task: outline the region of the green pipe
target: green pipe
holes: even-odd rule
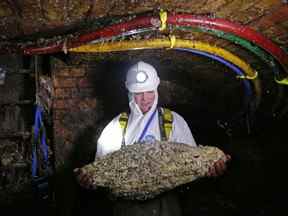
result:
[[[185,30],[208,33],[216,36],[230,41],[245,48],[249,50],[270,66],[274,68],[275,66],[275,62],[274,57],[273,57],[262,49],[256,45],[251,43],[251,42],[232,34],[226,33],[222,31],[213,29],[199,28],[192,27],[186,26],[176,26],[175,29],[180,30]],[[278,75],[280,74],[275,74]]]

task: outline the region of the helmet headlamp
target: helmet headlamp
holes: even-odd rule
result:
[[[159,77],[158,77],[156,69],[151,65],[142,61],[139,61],[139,62],[130,67],[127,73],[126,78],[125,84],[127,89],[131,92],[134,93],[139,92],[152,91],[157,90],[158,84],[159,86],[160,81]]]
[[[142,71],[141,71],[137,73],[136,78],[137,83],[144,83],[146,81],[148,77],[146,73]]]

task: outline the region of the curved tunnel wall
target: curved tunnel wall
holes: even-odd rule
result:
[[[58,154],[57,158],[60,158],[70,162],[71,155],[65,158],[65,153],[69,152],[72,143],[76,145],[78,141],[82,144],[89,140],[95,133],[93,126],[99,127],[94,121],[96,121],[104,117],[110,119],[114,113],[120,111],[118,106],[113,107],[114,103],[113,102],[117,102],[119,106],[123,108],[126,104],[121,101],[117,101],[119,95],[120,96],[125,97],[125,92],[123,89],[119,92],[115,93],[120,85],[121,77],[115,77],[115,73],[111,73],[101,78],[101,68],[97,67],[93,68],[94,76],[98,77],[98,84],[101,88],[95,92],[94,86],[97,81],[95,83],[85,77],[91,68],[89,66],[64,64],[60,64],[53,68],[53,81],[55,89],[55,100],[53,105],[54,113],[53,113],[55,122],[54,126],[57,134],[57,143],[60,144],[57,148],[61,150]],[[274,168],[279,159],[279,154],[272,156],[265,152],[272,152],[267,143],[277,140],[279,142],[277,146],[278,148],[281,140],[277,135],[278,131],[274,130],[264,132],[271,133],[271,136],[266,136],[262,133],[256,134],[262,137],[255,142],[256,138],[255,137],[241,138],[244,140],[233,140],[233,146],[228,147],[228,150],[232,151],[235,163],[234,168],[238,171],[233,173],[228,176],[229,184],[225,179],[217,184],[220,186],[218,189],[220,193],[211,196],[212,200],[219,200],[219,197],[224,199],[222,201],[216,209],[221,212],[220,207],[221,204],[227,204],[226,207],[231,204],[226,210],[230,213],[241,210],[243,206],[250,208],[255,211],[258,210],[260,215],[261,209],[257,209],[257,205],[263,201],[254,194],[250,194],[251,191],[261,194],[262,190],[261,186],[267,186],[269,180],[277,184],[277,181],[270,175],[263,181],[259,184],[259,180],[267,177],[264,172],[265,167]],[[170,74],[163,83],[161,91],[167,92],[170,87],[170,100],[168,96],[162,103],[171,102],[171,96],[182,95],[186,98],[177,98],[177,103],[171,103],[170,105],[177,110],[187,118],[194,131],[193,122],[197,124],[201,127],[195,131],[195,135],[201,134],[200,140],[207,144],[214,144],[221,141],[226,142],[228,136],[226,133],[224,138],[220,136],[216,137],[208,131],[211,118],[215,112],[211,112],[210,115],[194,116],[200,113],[201,107],[203,112],[210,111],[198,105],[203,103],[207,107],[212,104],[211,109],[216,108],[215,104],[216,100],[210,101],[206,101],[202,98],[211,98],[211,93],[197,98],[197,93],[207,93],[204,91],[194,91],[188,88],[193,79],[193,75],[184,70],[171,70],[169,74]],[[278,76],[286,66],[286,60],[287,56],[283,57],[281,49],[276,48],[264,39],[264,40],[258,37],[254,40],[244,40],[236,37],[232,38],[229,34],[223,35],[224,30],[219,31],[217,28],[213,29],[213,25],[209,26],[211,29],[206,26],[203,28],[199,26],[200,30],[234,42],[240,41],[239,43],[261,59],[272,68],[275,66],[275,62],[279,61],[283,68],[279,68],[275,67],[273,71],[278,78]],[[231,111],[232,115],[240,110],[234,108],[238,105],[242,107],[242,99],[245,101],[246,96],[250,94],[251,90],[247,90],[251,82],[249,79],[242,80],[240,84],[233,79],[235,75],[241,72],[234,68],[237,64],[233,66],[229,64],[229,58],[224,56],[221,61],[223,61],[228,68],[229,73],[224,72],[224,68],[219,75],[225,74],[222,78],[216,79],[219,85],[211,85],[214,83],[207,81],[210,77],[206,74],[207,79],[205,84],[201,83],[201,90],[207,83],[209,89],[211,86],[216,89],[221,87],[218,81],[225,81],[234,86],[224,90],[231,90],[229,97],[233,94],[234,97],[228,98],[235,102],[241,98],[241,102],[234,104]],[[107,33],[106,37],[115,36],[119,36],[119,38],[128,34],[129,36],[129,32],[121,32],[124,30],[119,28],[119,32],[117,34],[117,28],[114,29],[109,26],[102,31],[97,31],[98,36],[94,38],[93,34],[82,37],[83,41],[73,41],[76,43],[67,40],[42,49],[28,49],[30,48],[24,50],[25,54],[33,55],[44,54],[55,54],[64,51],[64,52],[69,51],[70,45],[79,45],[90,40],[97,39],[103,32],[98,41],[94,41],[95,43],[100,42],[103,38],[102,36]],[[95,146],[91,147],[91,146],[83,150],[83,146],[80,146],[77,150],[81,149],[82,153],[85,155],[89,154],[91,160],[92,158],[91,153],[93,153]],[[189,195],[188,196],[187,202],[192,199],[193,200],[192,194],[196,193],[201,196],[202,192],[206,190],[205,196],[209,191],[209,187],[205,188],[202,187],[198,192],[195,187],[194,189],[189,200]],[[134,22],[133,27],[129,31],[139,27],[140,29],[138,33],[140,33],[143,27],[149,27],[150,23],[141,26],[138,22]],[[196,49],[195,52],[199,52],[203,56],[205,55],[210,58],[213,56],[214,61],[217,61],[213,55],[208,53],[210,56],[202,50]],[[259,199],[256,202],[256,207],[251,207],[248,202],[253,200],[254,197]],[[266,191],[272,197],[276,197],[277,193],[272,192],[272,188],[268,188]],[[249,175],[249,181],[242,178],[241,185],[238,181],[242,175],[245,176]],[[178,75],[178,79],[174,78],[177,81],[171,79],[172,74],[181,71]],[[257,49],[253,49],[253,43],[259,39],[260,40]],[[110,89],[106,86],[111,86],[111,82],[114,89],[113,93],[109,93]],[[122,60],[117,67],[126,65],[126,61]],[[153,31],[158,31],[158,25],[151,27]],[[111,101],[106,103],[103,100],[101,103],[101,97],[106,99]],[[213,127],[213,131],[216,135],[221,134]],[[236,192],[233,197],[229,197],[229,192]],[[244,200],[247,195],[251,195],[248,199],[247,204]],[[192,101],[184,101],[188,98],[192,98],[197,99]],[[208,204],[209,200],[202,197],[202,199]],[[106,60],[105,64],[110,65],[111,61]],[[202,120],[198,122],[192,120],[197,118]],[[269,213],[269,207],[263,208],[261,205],[263,211],[268,209]],[[197,79],[195,76],[195,81],[199,81],[200,73]],[[273,149],[272,153],[278,153],[277,150]],[[215,211],[210,210],[210,213],[215,215]],[[105,113],[109,112],[109,116],[102,112],[106,109]],[[197,82],[193,82],[194,87],[197,86]],[[190,65],[183,65],[188,69]],[[195,105],[193,102],[197,101],[199,104]],[[178,103],[183,99],[184,103]],[[187,51],[191,52],[194,50],[190,49]],[[223,143],[218,144],[223,147]],[[252,169],[256,167],[256,172]],[[187,30],[187,28],[183,28],[182,30]],[[284,80],[282,84],[285,84],[285,78]],[[217,62],[221,62],[219,58]],[[215,115],[213,121],[216,120]],[[272,161],[272,165],[268,164]],[[236,199],[244,199],[240,201]],[[244,124],[244,131],[246,129]],[[225,108],[220,106],[221,109]],[[131,34],[134,34],[132,30]],[[202,138],[206,136],[206,139]]]
[[[227,40],[239,45],[245,48],[259,58],[272,69],[272,73],[274,73],[274,80],[279,84],[287,85],[287,67],[288,57],[286,53],[271,41],[251,28],[235,23],[223,19],[211,18],[203,16],[196,16],[188,14],[179,14],[167,15],[166,12],[161,11],[159,17],[137,17],[129,21],[108,26],[91,33],[80,35],[77,39],[61,41],[46,47],[25,48],[24,53],[28,55],[37,54],[53,53],[61,51],[67,52],[69,50],[74,51],[80,48],[70,48],[72,47],[76,47],[84,43],[101,43],[110,38],[114,40],[132,35],[139,34],[143,32],[148,32],[161,30],[162,31],[166,29],[168,24],[169,25],[183,31],[192,30],[196,27],[200,31],[208,33]],[[255,90],[257,97],[256,104],[259,104],[261,87],[257,83],[255,86]],[[247,79],[253,79],[257,78],[257,72],[252,73],[248,73]],[[224,54],[223,58],[235,64],[231,56]],[[248,63],[246,67],[246,72],[250,70]],[[122,47],[121,49],[126,49]],[[275,103],[280,103],[279,101]]]
[[[130,36],[138,36],[143,37],[146,33],[157,32],[164,35],[167,34],[166,30],[173,28],[183,31],[192,31],[195,26],[198,30],[209,33],[240,45],[257,57],[266,64],[270,66],[272,72],[277,79],[282,75],[283,80],[282,84],[286,83],[285,77],[286,72],[284,70],[286,67],[288,59],[284,51],[268,39],[263,36],[252,29],[223,19],[211,18],[204,16],[194,16],[190,14],[174,14],[168,15],[164,12],[160,12],[159,17],[155,16],[142,16],[131,19],[127,21],[104,27],[93,32],[81,35],[75,39],[60,41],[45,47],[30,47],[23,50],[25,55],[54,54],[61,52],[67,53],[70,52],[103,52],[122,51],[131,49],[172,48],[180,48],[189,49],[189,52],[196,51],[207,57],[214,55],[214,58],[222,58],[222,63],[225,62],[233,65],[228,71],[233,73],[235,77],[239,77],[239,73],[244,73],[245,75],[240,75],[243,80],[239,81],[247,87],[242,89],[245,96],[246,107],[240,107],[249,114],[252,101],[252,110],[255,111],[255,103],[257,108],[262,99],[263,94],[262,89],[265,84],[260,76],[257,75],[262,73],[262,71],[257,72],[254,68],[250,66],[247,59],[242,59],[231,52],[224,48],[216,47],[206,43],[201,42],[177,39],[173,41],[172,37],[165,39],[135,40],[131,40]],[[253,94],[256,97],[251,97],[252,91],[248,86],[253,86]],[[119,40],[119,42],[110,42],[113,40]],[[277,97],[273,102],[277,103]],[[234,68],[239,68],[241,72],[236,69]],[[282,66],[277,68],[278,64]]]
[[[259,179],[264,177],[264,167],[266,163],[258,162],[267,158],[261,149],[268,148],[260,144],[262,136],[257,142],[255,137],[247,139],[249,124],[244,117],[240,115],[240,119],[236,119],[239,124],[235,128],[246,135],[237,141],[226,129],[225,121],[216,122],[220,119],[215,113],[220,110],[230,109],[230,113],[221,113],[223,118],[233,118],[235,113],[241,113],[245,99],[251,93],[245,86],[253,85],[253,93],[262,98],[262,85],[257,87],[257,80],[255,76],[254,68],[250,66],[247,59],[234,61],[229,57],[236,54],[226,55],[229,51],[222,48],[220,52],[210,52],[194,44],[194,46],[181,46],[177,48],[189,48],[189,53],[193,49],[201,54],[203,59],[193,59],[192,54],[188,53],[190,60],[174,62],[170,57],[170,68],[158,68],[165,77],[160,91],[170,94],[160,103],[171,105],[171,108],[180,113],[187,119],[193,131],[198,143],[218,145],[233,154],[236,167],[229,178],[230,182],[223,180],[220,184],[219,190],[225,189],[224,185],[241,197],[245,197],[252,188],[258,193],[261,187],[253,188]],[[55,100],[53,105],[54,113],[54,126],[58,149],[56,153],[57,162],[61,166],[69,161],[73,166],[93,160],[95,149],[95,134],[99,133],[103,127],[105,120],[111,119],[115,114],[119,112],[119,108],[128,105],[118,98],[126,98],[126,92],[120,83],[123,78],[123,74],[113,71],[113,62],[117,68],[121,67],[125,68],[129,61],[122,58],[120,52],[114,61],[109,61],[102,52],[99,56],[104,60],[104,68],[90,64],[81,64],[81,57],[77,65],[77,54],[73,54],[70,48],[79,46],[92,41],[96,46],[104,42],[104,46],[117,47],[114,43],[109,43],[109,39],[119,39],[123,37],[128,40],[136,29],[136,35],[141,32],[143,28],[148,28],[148,31],[157,31],[160,26],[159,18],[141,17],[128,22],[105,27],[90,34],[80,36],[77,40],[71,41],[67,40],[45,47],[24,49],[24,53],[28,55],[49,54],[55,54],[60,52],[71,53],[64,58],[72,58],[68,64],[57,62],[53,67],[53,81],[55,89]],[[197,71],[198,76],[187,71],[191,65],[185,63],[196,60],[197,64],[204,64],[212,60],[207,60],[208,56],[204,57],[204,53],[211,55],[216,54],[222,58],[218,74],[204,74],[201,81],[201,70]],[[285,66],[286,58],[282,58],[282,51],[268,43],[272,47],[264,45],[266,52],[262,50],[262,42],[266,40],[260,37],[260,41],[249,39],[250,35],[244,39],[251,43],[256,44],[259,49],[254,52],[267,64],[272,59],[279,62]],[[223,67],[223,62],[228,62],[241,69],[245,76],[240,82],[234,77],[238,76],[234,67]],[[248,173],[253,180],[247,181],[242,181],[238,188],[232,188],[243,173]],[[177,43],[182,40],[176,40],[175,44],[170,40],[162,39],[166,45],[156,48],[176,48]],[[124,45],[122,51],[135,42],[135,50],[141,41],[134,41],[130,42],[122,41],[118,43]],[[157,64],[155,58],[150,52],[150,58],[143,56],[149,63],[149,59]],[[113,56],[118,49],[107,49],[109,55]],[[173,68],[173,64],[183,66],[183,70],[179,68]],[[131,54],[130,59],[137,59],[136,54]],[[219,64],[220,60],[213,59],[215,65]],[[92,60],[87,53],[78,55],[86,56]],[[155,19],[159,21],[157,25],[153,25]],[[166,54],[161,53],[160,60]],[[183,51],[177,51],[179,56]],[[162,73],[168,69],[168,74]],[[148,50],[141,50],[138,52],[145,52]],[[87,75],[92,74],[93,79]],[[173,104],[171,98],[176,100]],[[264,186],[267,182],[259,184]],[[268,66],[273,67],[273,62]],[[218,95],[216,90],[221,90]],[[152,48],[148,46],[141,48]],[[225,87],[220,85],[226,83]],[[281,73],[277,70],[277,75]],[[109,87],[113,87],[112,92]],[[103,120],[103,125],[99,122]],[[238,206],[242,205],[236,202]]]
[[[201,144],[217,145],[234,156],[229,174],[221,178],[217,182],[208,180],[191,186],[185,190],[183,203],[186,203],[185,211],[197,213],[204,205],[207,209],[206,215],[212,215],[216,212],[239,212],[244,207],[248,211],[257,211],[261,208],[268,212],[267,207],[261,206],[266,200],[276,196],[278,189],[272,191],[270,182],[278,182],[265,174],[265,170],[275,157],[268,156],[269,148],[269,141],[279,134],[275,131],[270,131],[269,137],[267,131],[248,135],[245,130],[245,124],[235,129],[243,130],[241,136],[230,136],[216,124],[217,116],[222,109],[233,115],[243,103],[245,96],[243,83],[233,79],[235,73],[227,73],[230,69],[217,61],[212,59],[216,75],[211,79],[210,73],[201,70],[198,66],[208,61],[206,57],[194,55],[180,51],[161,50],[141,50],[96,54],[81,54],[71,53],[69,63],[64,63],[58,60],[53,60],[54,64],[53,78],[55,90],[54,119],[58,152],[57,158],[68,160],[74,166],[90,162],[93,158],[95,151],[95,135],[101,131],[105,123],[126,107],[127,94],[123,82],[125,71],[130,64],[140,59],[152,63],[159,71],[162,81],[159,91],[163,97],[161,104],[167,105],[185,117],[189,123],[196,139]],[[254,206],[248,205],[255,199]],[[193,201],[193,207],[187,204]],[[217,200],[213,205],[210,200]],[[231,107],[220,106],[225,104]],[[232,209],[228,204],[234,205]],[[65,154],[69,156],[64,159]],[[198,199],[194,198],[196,193]],[[243,176],[250,176],[244,179]]]
[[[182,14],[170,15],[164,14],[160,12],[160,20],[156,17],[138,17],[126,22],[106,27],[95,32],[79,36],[78,38],[71,41],[66,41],[63,43],[51,44],[51,46],[44,47],[40,48],[25,48],[24,51],[25,54],[35,54],[48,53],[60,51],[66,48],[75,47],[75,46],[95,40],[120,35],[128,31],[135,30],[143,28],[151,28],[151,30],[157,30],[161,21],[161,28],[160,26],[161,31],[165,30],[167,24],[178,26],[198,27],[201,29],[219,30],[228,33],[230,33],[245,39],[262,48],[268,52],[277,59],[287,72],[288,56],[285,52],[271,41],[251,28],[223,19],[212,18],[206,17],[196,16],[189,14]],[[217,33],[219,34],[213,33],[218,36],[224,35]],[[224,38],[229,40],[229,36]],[[241,45],[245,45],[242,42]],[[256,51],[257,53],[261,51]]]
[[[277,83],[286,84],[286,75],[287,71],[285,71],[288,59],[284,51],[268,39],[263,36],[252,29],[223,19],[211,18],[204,16],[194,16],[190,14],[174,14],[168,15],[162,11],[159,16],[146,16],[133,18],[128,21],[122,22],[101,28],[93,32],[81,35],[78,38],[61,40],[45,47],[30,47],[23,50],[25,55],[53,54],[61,52],[67,53],[79,50],[81,52],[93,51],[94,46],[94,51],[101,52],[108,52],[141,48],[184,48],[197,51],[211,55],[215,55],[222,58],[223,62],[231,63],[236,67],[240,68],[245,75],[240,77],[247,87],[251,82],[253,87],[253,92],[256,96],[253,102],[258,106],[263,95],[262,89],[265,84],[262,79],[258,74],[262,74],[262,71],[256,72],[254,68],[250,66],[247,59],[242,59],[224,48],[216,47],[200,42],[186,40],[176,39],[176,42],[171,39],[157,39],[148,41],[132,40],[130,36],[136,36],[145,37],[145,33],[157,32],[160,37],[166,34],[168,29],[173,32],[173,28],[183,31],[192,31],[195,27],[199,30],[216,36],[240,45],[257,57],[272,69],[268,71],[274,73],[274,78],[284,78]],[[251,102],[251,91],[246,88],[241,89],[246,95],[246,101]],[[237,76],[234,70],[230,67],[232,73]],[[111,40],[120,40],[111,44]],[[274,83],[274,79],[269,81]]]

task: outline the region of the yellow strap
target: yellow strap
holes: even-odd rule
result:
[[[165,132],[167,138],[168,140],[172,130],[173,116],[171,110],[167,109],[168,108],[163,108],[163,124]],[[119,120],[120,125],[122,129],[122,130],[126,129],[128,121],[128,116],[126,112],[122,112],[124,113],[121,113]]]
[[[172,129],[173,118],[171,110],[166,108],[163,108],[164,112],[163,111],[163,116],[164,128],[167,139],[168,140],[171,133]]]
[[[124,113],[121,113],[119,120],[120,125],[122,129],[122,130],[126,129],[128,121],[128,114],[126,112],[122,112]]]
[[[173,35],[169,35],[170,43],[170,49],[173,49],[176,43],[176,37]]]
[[[167,12],[162,9],[161,9],[159,13],[160,18],[161,22],[161,26],[159,28],[160,31],[162,31],[166,29],[167,25]]]
[[[275,77],[275,82],[279,84],[288,85],[288,77],[285,78],[281,80],[277,80]]]

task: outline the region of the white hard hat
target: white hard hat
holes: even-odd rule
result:
[[[128,70],[125,83],[126,87],[130,92],[135,93],[148,91],[152,91],[156,90],[160,82],[156,69],[151,65],[142,61],[140,61],[134,65]]]

